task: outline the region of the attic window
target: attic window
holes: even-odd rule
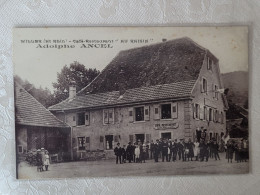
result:
[[[211,60],[208,56],[207,63],[207,69],[211,71],[212,71],[213,61],[214,60]]]

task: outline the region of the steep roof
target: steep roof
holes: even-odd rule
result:
[[[22,87],[19,84],[15,83],[15,110],[16,124],[33,126],[54,127],[70,127],[58,119],[40,103]]]
[[[182,38],[159,43],[123,51],[118,54],[96,78],[93,82],[77,93],[80,95],[90,93],[100,93],[119,90],[119,85],[123,83],[126,89],[138,88],[142,87],[180,82],[192,80],[197,80],[203,61],[205,55],[208,51],[189,38]],[[120,70],[124,70],[124,75],[119,75]]]
[[[115,91],[103,93],[89,94],[78,96],[71,100],[68,99],[64,101],[49,108],[50,111],[67,110],[77,109],[84,108],[92,108],[106,106],[118,105],[134,103],[138,103],[155,100],[172,99],[182,98],[186,98],[191,96],[191,92],[196,81],[197,80],[191,80],[189,81],[177,82],[169,84],[158,85],[131,89],[126,90],[124,94],[120,96],[119,91]]]

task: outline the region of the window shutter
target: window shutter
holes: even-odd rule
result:
[[[178,117],[178,103],[176,102],[172,103],[171,104],[171,111],[172,113],[171,114],[173,119],[179,118]]]
[[[144,109],[144,119],[145,121],[149,121],[150,119],[150,111],[149,106],[145,106]]]
[[[85,125],[90,125],[90,113],[89,112],[85,112]]]
[[[147,141],[150,142],[151,140],[151,134],[146,134],[146,143]]]
[[[105,109],[103,111],[103,122],[104,124],[108,124],[108,111],[109,110]]]
[[[86,143],[90,143],[90,137],[86,137]]]
[[[196,116],[196,108],[194,103],[192,103],[193,117],[195,120]]]
[[[128,109],[129,115],[129,122],[133,122],[134,121],[134,117],[133,108],[132,107]]]
[[[203,120],[204,118],[204,107],[200,107],[200,119]]]
[[[159,109],[159,105],[154,105],[154,119],[156,120],[160,119],[160,118],[159,111],[160,113]]]
[[[212,86],[212,90],[213,98],[215,98],[215,86],[213,82]]]
[[[129,140],[132,144],[134,140],[134,139],[133,135],[129,135]]]
[[[198,108],[197,113],[198,111],[197,115],[197,119],[201,118],[200,117],[200,105],[198,103]]]
[[[206,109],[207,113],[206,117],[207,115],[207,121],[209,121],[210,112],[209,111],[210,108],[208,108]]]
[[[109,109],[108,112],[109,123],[114,124],[114,109]]]
[[[103,143],[104,141],[104,137],[102,136],[100,136],[100,143]]]
[[[72,117],[71,122],[72,120],[72,126],[76,126],[77,124],[77,117],[75,113]]]

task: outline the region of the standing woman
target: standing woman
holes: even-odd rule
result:
[[[194,146],[194,156],[196,159],[196,161],[198,161],[200,148],[199,147],[200,142],[199,144],[198,139],[195,139]]]
[[[49,153],[46,149],[45,154],[45,159],[44,163],[46,171],[48,171],[48,167],[50,164],[49,157]]]

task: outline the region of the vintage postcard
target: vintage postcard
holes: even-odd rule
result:
[[[218,27],[104,27],[36,28],[15,28],[13,38],[14,84],[17,179],[88,177],[183,175],[224,174],[244,174],[249,172],[249,160],[248,97],[248,26],[243,26]]]

